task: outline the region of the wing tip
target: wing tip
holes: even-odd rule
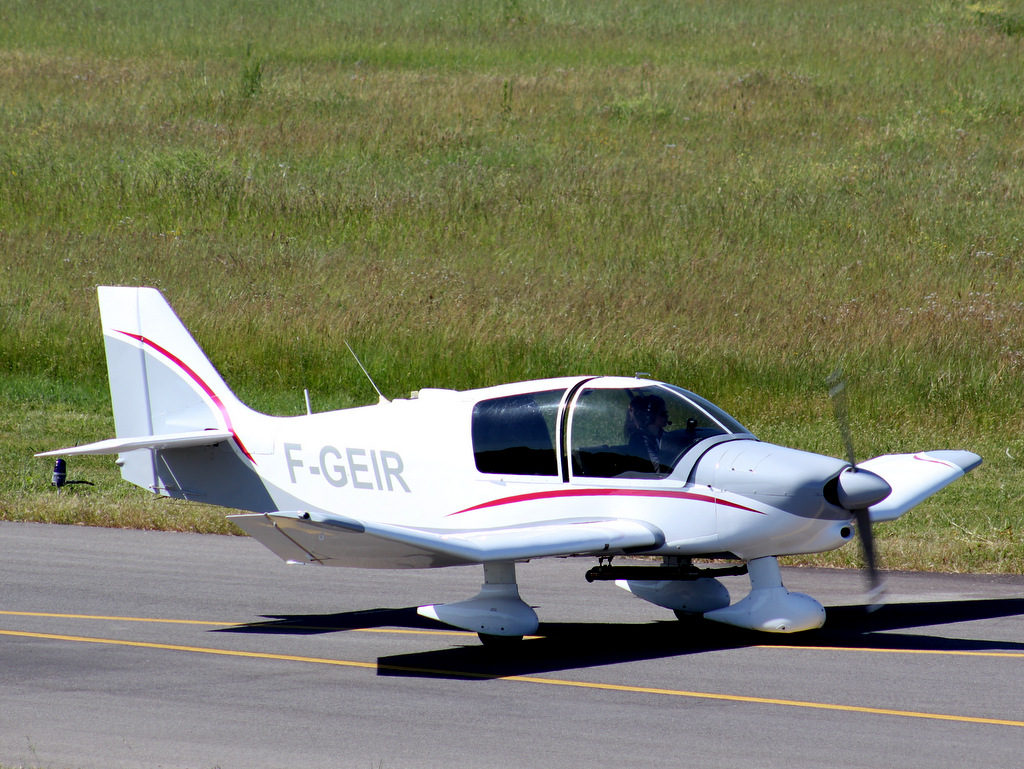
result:
[[[963,450],[942,450],[938,451],[933,451],[923,452],[923,455],[929,458],[936,459],[957,466],[965,474],[971,471],[980,465],[983,461],[981,456],[969,451]]]

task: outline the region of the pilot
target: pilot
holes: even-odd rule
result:
[[[632,399],[628,408],[624,429],[624,435],[631,454],[642,459],[649,459],[652,467],[651,472],[658,473],[663,472],[660,457],[661,442],[667,426],[671,424],[668,417],[668,412],[665,401],[662,397],[655,395],[638,395]]]

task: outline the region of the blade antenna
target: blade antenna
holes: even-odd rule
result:
[[[868,611],[873,611],[884,604],[884,584],[877,565],[877,557],[869,509],[863,508],[852,510],[860,540],[868,586],[866,594],[868,605]],[[840,365],[826,379],[834,409],[836,419],[848,460],[853,471],[857,471],[856,459],[848,413],[848,397],[843,369]]]
[[[362,363],[349,343],[345,339],[345,344],[349,351],[379,397],[379,403],[389,403],[388,399],[384,396],[373,380],[369,373]]]
[[[303,384],[303,391],[307,416],[312,414],[311,403],[303,356],[301,350],[301,341],[298,335],[296,337],[296,344],[299,350],[299,360]]]

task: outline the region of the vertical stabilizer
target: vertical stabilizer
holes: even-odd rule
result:
[[[104,287],[98,291],[117,437],[131,437],[198,429],[230,427],[229,411],[243,408],[159,291],[151,288]]]
[[[236,430],[234,421],[252,412],[237,399],[159,291],[150,287],[98,287],[98,291],[116,433],[118,439],[209,430],[228,431],[233,440],[214,449],[143,449],[121,453],[119,462],[123,479],[169,496],[214,501],[211,497],[218,471],[225,482],[230,474],[224,462],[239,470],[253,460]]]

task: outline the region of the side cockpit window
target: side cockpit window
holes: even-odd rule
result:
[[[571,418],[571,448],[574,476],[660,478],[668,476],[685,453],[698,442],[712,436],[746,431],[740,424],[713,405],[681,389],[659,384],[650,387],[617,389],[584,389],[576,401]]]
[[[472,417],[472,437],[476,466],[480,472],[500,474],[554,476],[559,475],[555,445],[556,425],[559,405],[565,390],[551,390],[542,392],[515,395],[481,401],[474,406]]]

